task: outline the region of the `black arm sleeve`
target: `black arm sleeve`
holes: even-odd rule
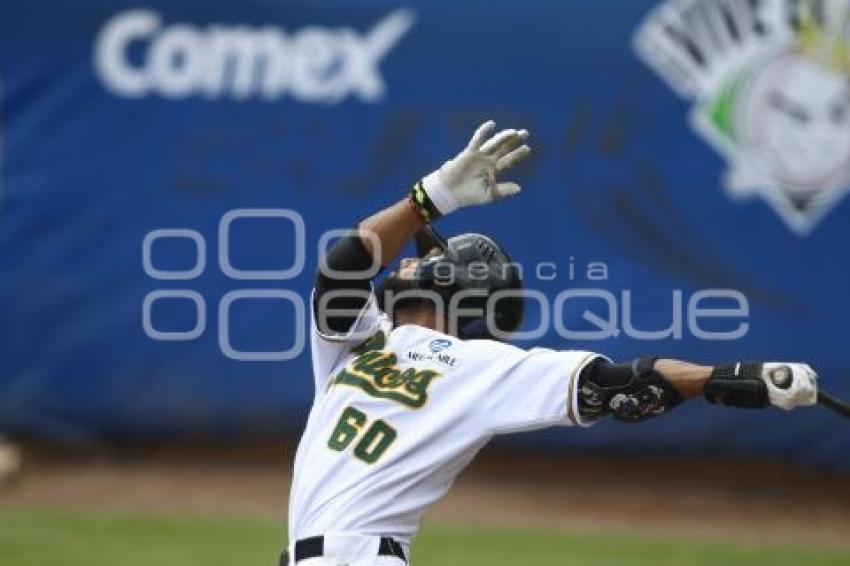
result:
[[[320,268],[317,273],[313,306],[316,323],[320,331],[326,334],[347,333],[356,321],[356,315],[333,315],[334,311],[345,310],[351,312],[359,312],[366,306],[371,288],[371,277],[339,279],[329,276]],[[353,232],[340,239],[328,250],[325,263],[330,269],[340,272],[354,272],[370,270],[374,262],[357,233]],[[328,299],[325,306],[326,312],[319,312],[322,297],[331,291],[346,292]]]

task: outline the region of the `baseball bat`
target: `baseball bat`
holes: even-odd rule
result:
[[[817,396],[817,403],[845,417],[850,418],[850,403],[839,398],[823,390],[819,390]]]

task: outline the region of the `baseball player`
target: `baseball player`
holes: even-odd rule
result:
[[[466,206],[485,204],[520,193],[520,186],[496,178],[530,153],[527,131],[510,129],[495,133],[492,120],[480,126],[465,149],[415,185],[409,196],[361,222],[355,231],[337,241],[322,260],[312,299],[312,357],[315,385],[314,402],[296,456],[289,511],[289,545],[281,560],[281,565],[316,566],[404,565],[410,560],[410,546],[424,511],[447,492],[458,474],[494,435],[562,425],[588,426],[608,417],[631,423],[661,415],[687,399],[703,396],[713,403],[752,408],[773,405],[787,410],[816,403],[817,376],[809,366],[797,363],[734,363],[713,367],[651,357],[620,365],[595,352],[514,347],[502,341],[521,323],[522,309],[520,270],[490,237],[467,233],[444,240],[428,226],[437,218]],[[411,238],[416,238],[420,257],[406,260],[375,289],[372,280],[382,266],[388,266]]]

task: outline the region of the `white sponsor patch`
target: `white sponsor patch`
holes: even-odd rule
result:
[[[415,361],[435,361],[450,367],[455,367],[458,363],[458,359],[454,356],[444,353],[428,353],[412,350],[407,352],[408,359]]]

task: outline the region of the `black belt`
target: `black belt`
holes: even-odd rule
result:
[[[324,556],[324,536],[316,536],[300,540],[295,542],[294,552],[295,562],[312,558]],[[402,545],[390,537],[381,537],[378,552],[378,556],[394,556],[406,562],[406,558]],[[288,560],[288,556],[285,551],[281,559],[281,565],[286,566]]]

